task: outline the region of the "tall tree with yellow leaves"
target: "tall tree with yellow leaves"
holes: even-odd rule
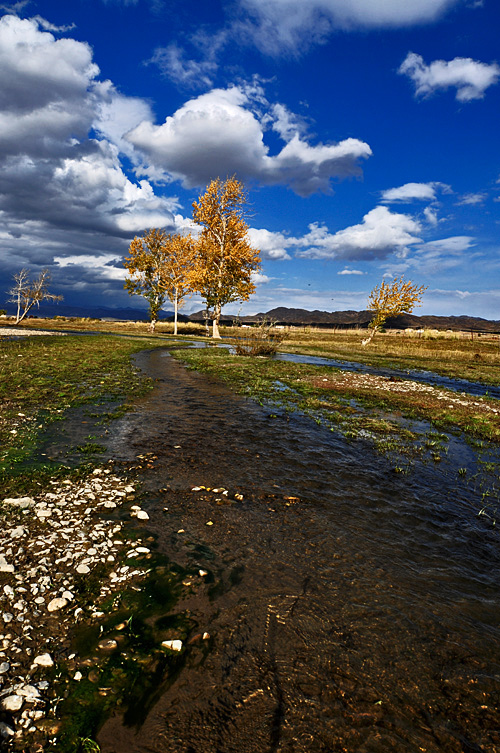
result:
[[[190,283],[195,291],[201,294],[211,315],[213,326],[213,338],[220,338],[219,325],[222,307],[230,302],[247,300],[255,290],[255,286],[251,279],[252,273],[260,269],[260,258],[259,251],[251,247],[248,237],[248,227],[244,218],[244,208],[247,198],[242,184],[234,177],[222,181],[218,178],[211,181],[205,192],[193,205],[193,220],[203,227],[197,242],[193,269],[189,276]]]
[[[368,299],[368,309],[374,312],[374,316],[369,325],[371,331],[368,337],[361,342],[364,346],[370,343],[377,331],[381,329],[389,317],[393,317],[403,313],[411,313],[414,307],[421,305],[421,299],[427,287],[407,281],[402,276],[389,283],[383,282],[372,290]]]
[[[129,293],[143,296],[149,303],[150,330],[154,332],[159,313],[167,297],[174,305],[174,330],[177,335],[177,312],[185,297],[192,290],[187,278],[193,262],[194,242],[190,236],[171,235],[160,229],[152,228],[142,237],[135,237],[129,246],[129,256],[124,258],[124,265],[129,273],[124,286]]]

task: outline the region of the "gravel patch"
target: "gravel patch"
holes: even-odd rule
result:
[[[58,703],[57,662],[73,663],[76,682],[81,675],[77,654],[71,654],[68,636],[77,623],[94,621],[102,616],[99,604],[111,594],[122,589],[127,582],[143,579],[147,571],[122,564],[132,543],[124,534],[122,521],[104,517],[134,497],[134,487],[108,469],[95,469],[86,481],[51,482],[53,488],[38,495],[4,499],[0,506],[2,525],[0,529],[0,749],[19,750],[25,745],[35,744],[37,750],[43,750],[47,742],[54,744],[58,726],[56,712]],[[90,603],[81,586],[94,574],[100,576],[100,590]],[[142,539],[133,542],[135,553]],[[136,518],[138,508],[130,512]]]
[[[47,335],[60,336],[67,336],[68,333],[64,332],[48,331],[44,330],[24,329],[17,327],[0,327],[0,337],[16,337],[21,336],[23,337]]]
[[[482,398],[476,398],[464,393],[456,394],[448,390],[410,380],[396,380],[390,377],[386,377],[366,374],[360,375],[342,371],[332,377],[314,380],[314,385],[321,388],[357,390],[367,389],[371,391],[388,392],[403,394],[407,393],[423,393],[438,400],[445,402],[447,407],[452,408],[456,406],[466,407],[496,415],[500,415],[500,409],[493,403],[488,403]]]

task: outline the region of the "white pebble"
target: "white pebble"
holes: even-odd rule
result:
[[[168,648],[174,651],[181,651],[183,645],[181,640],[165,640],[167,641],[163,641],[161,645],[166,648]]]
[[[47,607],[48,611],[51,612],[57,611],[62,608],[66,606],[69,602],[65,599],[61,598],[55,598],[50,601]]]
[[[45,653],[38,656],[34,659],[34,664],[38,666],[47,667],[51,667],[54,663],[52,658],[49,653]]]

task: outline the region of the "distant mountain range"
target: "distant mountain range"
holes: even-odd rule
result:
[[[251,316],[223,315],[221,320],[224,325],[239,322],[243,324],[254,324],[264,320],[270,320],[278,324],[285,325],[349,328],[366,328],[372,317],[371,311],[355,311],[351,310],[332,312],[280,307]],[[386,325],[387,329],[425,328],[458,330],[480,332],[500,333],[500,320],[488,320],[480,317],[460,316],[418,316],[411,314],[405,314],[388,320]],[[130,320],[135,321],[148,320],[148,310],[129,307],[118,308],[104,307],[91,307],[87,308],[60,304],[42,304],[39,309],[33,309],[34,316],[43,317],[63,316],[70,317],[86,317],[98,319]],[[204,310],[189,315],[179,314],[178,319],[183,322],[204,322]],[[163,320],[173,320],[174,312],[162,311],[159,316]],[[12,305],[5,306],[9,314],[15,313]]]
[[[41,318],[58,316],[100,319],[114,319],[122,321],[148,321],[149,317],[147,309],[141,309],[130,307],[117,308],[105,307],[82,307],[67,305],[63,303],[51,304],[42,304],[38,307],[31,310],[32,315]],[[173,320],[174,316],[174,312],[160,311],[160,320]],[[15,309],[10,303],[3,306],[9,314],[15,314]],[[187,322],[190,318],[180,313],[177,320]]]
[[[329,312],[316,310],[312,311],[301,309],[280,307],[252,316],[223,316],[222,321],[227,323],[237,320],[242,324],[253,324],[263,320],[270,320],[278,324],[285,325],[351,328],[366,328],[374,315],[371,311],[345,311]],[[488,320],[479,317],[461,316],[417,316],[410,313],[387,319],[386,328],[404,329],[409,328],[430,328],[442,330],[448,329],[453,330],[500,333],[500,320]],[[204,321],[204,312],[200,311],[190,315],[189,320],[194,321]]]

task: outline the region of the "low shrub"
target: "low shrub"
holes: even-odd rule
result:
[[[276,330],[274,322],[264,320],[259,326],[250,330],[248,336],[240,339],[235,344],[235,352],[237,355],[254,356],[267,356],[276,354],[280,345],[283,341],[286,333]]]

